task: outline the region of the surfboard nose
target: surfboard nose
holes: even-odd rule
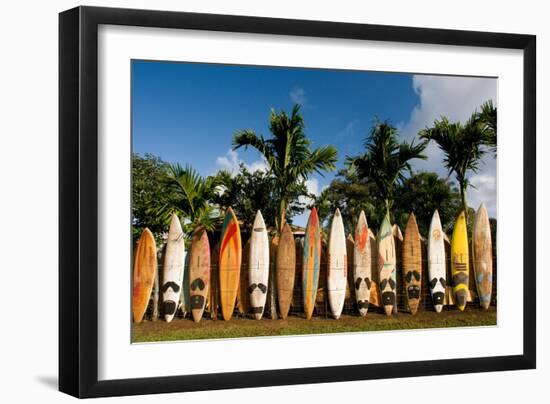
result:
[[[457,305],[460,310],[463,311],[465,308],[467,300],[467,294],[466,290],[463,289],[456,292]]]

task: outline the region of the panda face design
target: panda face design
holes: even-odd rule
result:
[[[445,297],[446,283],[446,279],[442,277],[438,278],[434,278],[429,282],[430,292],[431,290],[432,299],[436,312],[440,312],[444,304]]]

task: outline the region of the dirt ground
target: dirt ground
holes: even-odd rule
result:
[[[193,322],[190,318],[176,318],[170,324],[161,319],[154,321],[145,321],[140,324],[132,324],[132,334],[133,342],[144,342],[247,337],[311,334],[366,331],[398,330],[409,329],[455,327],[492,326],[497,325],[496,308],[492,306],[488,311],[469,305],[464,312],[452,309],[437,313],[433,311],[421,311],[414,315],[404,312],[400,312],[389,317],[382,313],[370,312],[364,318],[357,315],[343,315],[338,320],[322,317],[314,317],[310,320],[306,320],[303,316],[291,315],[285,320],[273,320],[266,318],[259,320],[236,316],[227,322],[220,319],[213,320],[206,316],[198,323]]]

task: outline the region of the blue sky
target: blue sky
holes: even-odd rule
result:
[[[211,175],[221,168],[234,170],[239,162],[245,163],[252,169],[262,169],[265,164],[256,150],[231,151],[231,137],[236,130],[250,129],[269,137],[268,118],[271,108],[290,110],[295,102],[301,104],[306,126],[306,132],[313,142],[313,147],[331,144],[339,151],[338,169],[342,167],[346,156],[362,152],[362,143],[375,118],[388,119],[398,127],[403,138],[410,139],[422,128],[441,115],[446,115],[452,119],[463,120],[485,100],[491,98],[496,102],[496,79],[486,79],[439,76],[423,76],[395,73],[223,65],[191,63],[132,61],[132,131],[133,151],[141,154],[152,153],[166,161],[190,164],[203,175]],[[480,187],[471,193],[472,205],[483,199],[494,216],[496,208],[495,184],[496,166],[492,157],[477,175]],[[441,164],[441,154],[432,146],[428,162],[418,163],[418,169],[434,170],[444,176],[445,171]],[[329,172],[324,178],[316,174],[307,182],[311,192],[319,193],[335,175]],[[305,222],[305,215],[297,223]]]

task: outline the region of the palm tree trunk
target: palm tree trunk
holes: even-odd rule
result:
[[[464,210],[465,214],[466,223],[468,223],[468,208],[466,194],[466,188],[465,184],[461,183],[460,184],[460,192],[463,210]]]
[[[390,215],[390,203],[388,199],[385,199],[384,202],[385,202],[386,214],[388,217],[389,219]]]
[[[281,234],[285,224],[286,208],[286,201],[284,197],[282,197],[280,202],[279,213],[279,217],[278,230],[279,234]]]

